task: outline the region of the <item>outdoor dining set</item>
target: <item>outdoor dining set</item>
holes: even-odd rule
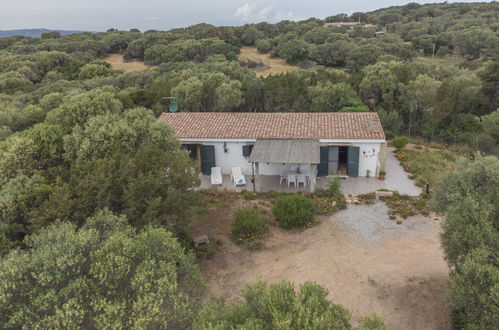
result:
[[[292,185],[293,185],[295,189],[298,189],[301,183],[304,187],[310,185],[310,181],[311,179],[309,174],[307,173],[299,173],[295,170],[291,170],[291,171],[284,172],[280,174],[280,179],[279,183],[282,184],[284,183],[287,184],[288,188]]]

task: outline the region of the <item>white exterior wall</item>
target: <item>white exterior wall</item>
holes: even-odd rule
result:
[[[200,141],[205,145],[213,145],[215,148],[215,160],[216,166],[221,167],[222,175],[231,175],[231,167],[240,167],[244,175],[252,175],[252,167],[248,157],[244,157],[242,151],[242,146],[253,143],[257,140],[231,140],[226,141],[227,152],[224,151],[224,142],[216,139],[199,140],[187,139],[181,139],[182,143],[188,144],[191,141],[199,143]],[[379,156],[381,143],[385,141],[377,140],[354,141],[342,140],[320,140],[320,146],[326,145],[331,146],[335,143],[348,143],[352,146],[356,146],[360,147],[359,156],[359,176],[365,176],[369,168],[371,177],[376,177],[379,164]],[[260,163],[259,169],[260,175],[277,175],[290,170],[292,164]],[[308,164],[300,164],[302,172],[308,173]]]
[[[379,164],[380,143],[365,143],[361,144],[355,145],[360,147],[359,156],[359,176],[366,176],[367,171],[369,168],[371,177],[376,177]]]
[[[226,142],[227,153],[224,150],[224,142],[205,142],[204,145],[213,145],[215,148],[215,160],[216,166],[221,167],[222,175],[231,175],[231,167],[240,167],[245,176],[252,175],[252,164],[248,161],[250,157],[243,157],[242,146],[252,143],[251,141],[248,142]],[[278,175],[281,173],[282,169],[289,168],[289,165],[285,165],[272,163],[260,163],[259,169],[260,175]]]
[[[231,175],[231,167],[240,167],[243,174],[248,175],[252,175],[252,167],[250,162],[249,164],[247,157],[243,157],[242,148],[243,145],[247,145],[247,143],[241,142],[226,142],[227,152],[224,152],[224,142],[206,142],[205,145],[213,145],[215,148],[215,162],[217,167],[221,167],[222,175]]]

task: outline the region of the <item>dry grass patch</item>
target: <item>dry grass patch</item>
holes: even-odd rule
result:
[[[437,56],[432,57],[430,56],[423,56],[417,57],[417,60],[421,62],[430,64],[447,65],[454,65],[459,66],[459,64],[465,59],[462,57],[452,55],[450,56],[441,57]]]
[[[253,63],[260,64],[255,68],[253,69],[259,77],[266,77],[270,75],[276,75],[293,71],[297,70],[299,68],[296,66],[287,65],[286,61],[280,58],[271,58],[269,54],[263,54],[259,53],[257,49],[253,47],[242,47],[238,58],[240,62]]]
[[[126,72],[130,72],[146,70],[148,67],[143,62],[139,61],[130,61],[126,62],[124,59],[122,54],[113,54],[104,59],[106,62],[110,63],[112,68],[116,70],[120,70]]]

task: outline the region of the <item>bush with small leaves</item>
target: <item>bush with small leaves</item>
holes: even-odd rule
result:
[[[404,148],[409,142],[409,141],[408,137],[404,136],[400,136],[393,138],[392,143],[392,144],[395,148],[400,149]]]
[[[272,210],[274,216],[282,227],[288,229],[307,226],[309,224],[314,220],[314,203],[311,198],[297,194],[288,195],[280,197],[276,202]]]
[[[256,208],[247,208],[245,209],[241,209],[236,212],[234,216],[234,221],[232,229],[232,234],[237,243],[242,243],[250,241],[257,239],[262,235],[268,230],[268,219],[260,213],[260,211]]]
[[[338,177],[334,177],[329,180],[328,186],[324,189],[317,189],[314,193],[315,196],[322,197],[334,198],[341,194],[341,179]]]

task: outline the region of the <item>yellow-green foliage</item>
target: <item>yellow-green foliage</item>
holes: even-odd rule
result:
[[[412,179],[416,180],[416,185],[423,187],[427,184],[434,185],[437,181],[438,177],[440,174],[453,168],[453,162],[455,158],[454,154],[444,150],[431,150],[427,149],[423,151],[409,150],[396,151],[396,158],[399,160],[405,171],[412,174]]]
[[[193,329],[197,330],[206,329],[301,329],[305,330],[334,329],[352,329],[350,312],[342,306],[327,300],[328,290],[318,284],[310,282],[303,283],[297,293],[292,283],[284,281],[279,283],[269,285],[259,282],[248,286],[242,291],[243,301],[232,305],[226,305],[221,300],[205,305],[193,325]],[[360,320],[360,327],[354,329],[363,330],[387,330],[386,325],[382,319],[375,315],[370,315]]]

